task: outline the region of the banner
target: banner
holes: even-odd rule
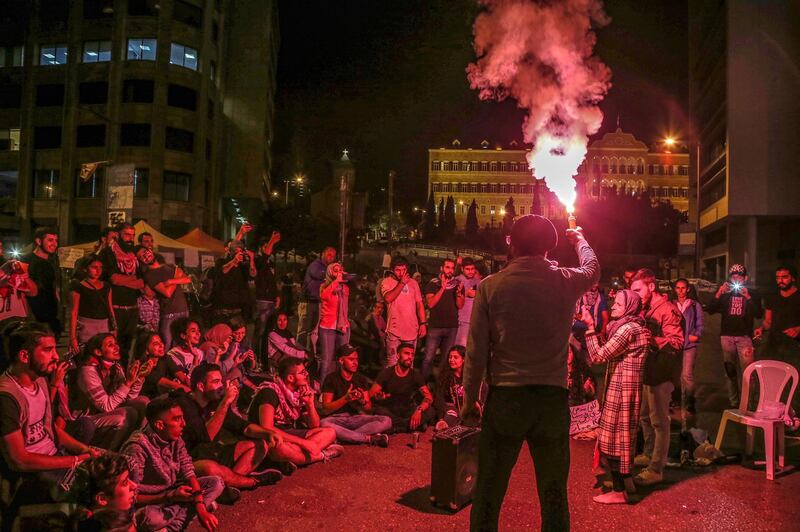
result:
[[[120,223],[125,222],[132,223],[134,190],[134,176],[135,166],[131,164],[109,166],[106,170],[107,186],[107,201],[106,210],[107,214],[106,218],[108,226],[114,226]]]
[[[591,430],[597,427],[600,419],[600,409],[598,400],[594,400],[586,404],[570,407],[570,411],[571,421],[569,434],[571,435]]]

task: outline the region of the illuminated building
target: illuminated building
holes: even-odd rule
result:
[[[474,199],[478,206],[477,214],[480,227],[495,227],[502,222],[504,207],[509,197],[513,198],[517,215],[532,214],[537,208],[543,216],[555,218],[566,216],[562,205],[541,180],[533,179],[525,157],[527,152],[513,141],[507,148],[484,141],[476,148],[464,148],[456,139],[450,148],[429,149],[428,190],[433,193],[436,206],[441,199],[452,195],[455,201],[457,228],[463,229],[470,204]],[[601,138],[590,143],[586,158],[576,178],[585,194],[595,197],[611,193],[640,193],[647,189],[653,201],[669,201],[677,210],[688,210],[688,189],[689,155],[685,153],[670,153],[664,150],[651,150],[642,142],[618,128],[615,132],[606,134]]]
[[[278,40],[277,1],[267,0],[49,0],[45,1],[5,0],[0,17],[0,153],[0,232],[28,240],[35,226],[58,226],[63,243],[94,240],[105,223],[105,172],[102,168],[87,182],[77,178],[81,163],[100,161],[135,165],[133,221],[144,219],[165,234],[178,237],[197,225],[218,236],[229,236],[239,217],[258,217],[269,189],[273,109]]]
[[[723,280],[731,263],[743,263],[759,285],[773,287],[775,266],[782,263],[797,263],[800,252],[800,185],[797,178],[800,165],[798,83],[797,58],[800,54],[800,28],[797,23],[797,2],[763,2],[749,1],[715,2],[691,1],[689,7],[689,93],[690,111],[697,135],[693,155],[698,161],[696,175],[698,204],[690,214],[697,225],[697,253],[700,273],[709,279]]]

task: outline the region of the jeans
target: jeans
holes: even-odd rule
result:
[[[754,362],[754,350],[751,338],[748,336],[721,336],[720,340],[723,353],[723,360],[725,372],[727,379],[728,396],[731,408],[739,408],[740,404],[740,393],[742,382],[742,375],[745,368]]]
[[[467,342],[469,333],[470,322],[463,322],[459,321],[459,323],[455,339],[453,345],[458,345],[466,347]]]
[[[194,502],[188,503],[177,503],[145,506],[143,512],[136,514],[140,519],[136,526],[136,531],[156,531],[160,530],[177,531],[184,530],[194,517],[196,512]],[[207,507],[219,497],[225,487],[223,480],[217,476],[205,476],[197,478],[201,488],[204,503]]]
[[[275,301],[260,300],[256,300],[255,304],[256,310],[255,319],[254,342],[258,359],[264,368],[268,366],[268,357],[266,344],[267,342],[267,326],[271,317],[275,313],[276,309]]]
[[[81,443],[95,445],[102,448],[117,451],[134,430],[138,428],[143,418],[143,411],[141,417],[137,408],[147,404],[137,398],[137,402],[131,406],[121,406],[111,411],[80,417],[67,423],[66,432]]]
[[[172,346],[172,333],[171,329],[172,323],[178,320],[189,316],[189,311],[166,314],[162,314],[159,326],[159,335],[160,335],[165,347],[165,351],[170,349]]]
[[[386,356],[385,367],[391,367],[397,364],[398,360],[398,354],[397,352],[399,344],[405,342],[413,344],[416,353],[417,339],[415,338],[412,340],[404,340],[388,332],[385,334],[385,348]]]
[[[320,362],[319,367],[319,382],[323,383],[328,374],[335,371],[334,354],[337,348],[349,342],[350,336],[350,330],[349,328],[343,333],[337,330],[320,328],[319,331],[320,351],[319,358]]]
[[[316,353],[316,345],[318,337],[319,309],[319,302],[305,301],[301,301],[298,305],[298,319],[296,339],[297,343],[307,351],[311,353]]]
[[[668,381],[655,386],[643,385],[643,390],[640,414],[640,423],[642,428],[644,440],[644,454],[650,457],[649,469],[661,474],[667,459],[670,441],[670,427],[669,406],[674,384]]]
[[[119,345],[122,365],[126,365],[132,357],[131,349],[135,337],[137,333],[138,323],[138,307],[134,305],[131,308],[114,306],[114,312],[117,328],[117,342]]]
[[[425,380],[431,375],[432,367],[437,348],[441,348],[442,356],[446,359],[448,350],[454,345],[458,328],[430,328],[427,333],[425,345],[425,354],[422,366],[422,375]]]
[[[519,454],[523,441],[527,441],[534,464],[537,487],[541,510],[541,531],[569,531],[570,522],[567,492],[567,481],[570,463],[569,444],[570,415],[568,405],[568,390],[557,386],[529,385],[517,387],[491,387],[483,415],[479,446],[477,483],[470,521],[470,531],[496,531],[502,503],[506,493],[510,476]]]
[[[684,423],[683,430],[688,429],[685,425],[685,415],[688,409],[694,411],[694,392],[695,386],[694,369],[697,353],[697,347],[684,348],[681,378],[681,406],[683,414]]]
[[[354,414],[342,413],[333,415],[323,418],[320,422],[320,426],[333,428],[336,432],[337,440],[348,443],[368,443],[371,435],[388,432],[392,427],[392,421],[390,417],[378,415]]]

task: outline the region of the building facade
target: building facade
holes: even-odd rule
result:
[[[697,205],[691,217],[697,222],[697,254],[700,273],[712,280],[723,280],[731,263],[742,263],[747,267],[752,280],[763,286],[772,286],[775,266],[784,263],[797,264],[800,251],[800,184],[797,170],[800,165],[800,104],[797,97],[800,86],[797,75],[800,52],[800,29],[796,23],[800,16],[800,6],[795,2],[761,2],[754,0],[733,0],[715,3],[691,1],[689,16],[689,61],[690,111],[696,133],[693,157],[697,159],[696,171],[693,175],[697,190]]]
[[[566,216],[562,205],[542,180],[536,179],[531,175],[526,158],[527,152],[514,143],[507,147],[493,146],[486,140],[478,148],[463,148],[457,139],[450,148],[429,149],[428,188],[437,206],[443,197],[454,196],[457,228],[463,229],[470,204],[474,199],[478,206],[477,214],[480,227],[498,227],[505,213],[504,208],[509,198],[513,198],[517,215],[531,214],[537,209],[546,217],[557,218]],[[649,150],[647,145],[619,129],[590,143],[584,162],[580,166],[576,181],[581,192],[596,198],[608,193],[640,193],[647,190],[653,200],[669,202],[680,211],[688,210],[689,154]]]
[[[105,186],[103,165],[89,181],[78,176],[82,164],[99,161],[135,165],[133,221],[144,219],[169,236],[180,236],[196,226],[221,237],[246,214],[231,207],[230,198],[262,204],[268,190],[274,73],[277,44],[277,3],[264,0],[234,2],[223,0],[11,0],[3,5],[0,23],[0,232],[26,241],[38,225],[58,226],[62,241],[73,243],[94,239],[105,222]],[[260,70],[260,87],[248,117],[232,102],[247,106],[240,72]],[[241,51],[251,46],[247,36],[257,32],[269,54],[248,55]],[[230,132],[244,130],[242,122],[258,129],[256,147]],[[243,9],[250,4],[261,16],[255,26]],[[257,165],[243,157],[256,152]],[[229,170],[232,158],[243,165]]]

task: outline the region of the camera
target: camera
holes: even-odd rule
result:
[[[743,285],[741,284],[743,283],[736,282],[732,282],[731,285],[732,291],[736,293],[739,293]]]

